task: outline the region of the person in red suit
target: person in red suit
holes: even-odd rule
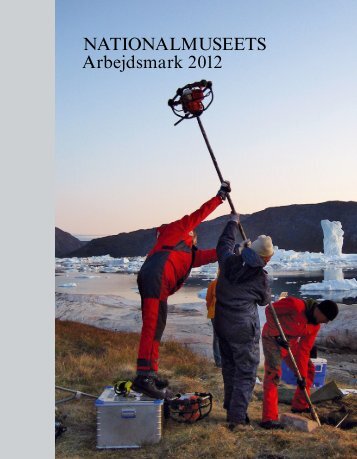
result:
[[[274,307],[302,377],[302,380],[297,379],[297,388],[293,398],[291,411],[296,413],[309,412],[309,406],[304,395],[304,387],[310,395],[310,388],[313,383],[315,371],[314,366],[310,358],[310,352],[314,345],[315,340],[320,328],[320,324],[334,320],[338,313],[338,307],[336,303],[329,300],[325,300],[319,303],[312,299],[303,300],[295,297],[287,297],[273,303]],[[295,373],[294,367],[288,354],[287,345],[281,338],[269,306],[266,309],[266,321],[262,333],[262,341],[265,360],[265,368],[263,386],[264,391],[263,402],[262,427],[268,429],[281,428],[278,418],[278,386],[281,376],[281,364],[282,358]]]
[[[137,375],[133,382],[133,389],[149,396],[160,399],[165,398],[165,388],[168,383],[157,378],[160,341],[166,324],[167,312],[167,299],[181,287],[189,275],[192,268],[217,261],[216,249],[200,250],[196,247],[197,237],[195,228],[221,204],[231,190],[229,182],[223,181],[217,195],[206,202],[197,210],[191,214],[171,223],[160,226],[157,230],[157,239],[156,243],[148,255],[138,274],[137,280],[141,299],[142,317],[143,321],[137,361]]]

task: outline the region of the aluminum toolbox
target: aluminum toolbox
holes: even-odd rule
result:
[[[116,395],[112,386],[107,386],[95,403],[97,414],[97,448],[101,449],[116,448],[137,448],[145,444],[154,444],[160,441],[162,434],[162,426],[163,400],[156,400],[135,392],[131,392],[134,396],[127,397],[120,395]]]

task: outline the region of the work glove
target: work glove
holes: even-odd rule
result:
[[[221,186],[217,194],[217,196],[219,196],[223,199],[221,200],[225,200],[227,196],[227,194],[231,192],[230,182],[225,180],[221,184]]]
[[[289,346],[289,342],[288,341],[283,339],[281,336],[278,336],[275,338],[278,345],[283,348],[287,350],[288,350]]]
[[[245,247],[250,247],[251,243],[250,239],[246,239],[240,243],[235,245],[234,249],[234,253],[237,255],[240,255]]]
[[[297,378],[297,384],[300,389],[303,390],[306,388],[306,381],[304,377],[300,378],[302,379]]]

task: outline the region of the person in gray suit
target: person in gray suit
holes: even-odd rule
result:
[[[252,244],[248,239],[237,246],[236,241],[239,218],[238,214],[231,214],[231,218],[226,225],[220,237],[216,249],[220,271],[216,288],[216,299],[215,330],[218,335],[222,362],[222,372],[224,384],[224,407],[227,411],[228,426],[231,431],[250,424],[247,410],[252,394],[256,379],[256,373],[259,361],[260,324],[257,305],[264,306],[271,300],[271,292],[269,287],[267,274],[264,268],[274,253],[272,241],[269,236],[261,235]]]

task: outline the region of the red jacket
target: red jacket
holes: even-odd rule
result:
[[[223,202],[219,196],[215,196],[205,203],[197,210],[191,214],[171,223],[159,227],[157,231],[159,235],[155,245],[148,255],[142,269],[149,265],[152,272],[155,271],[161,278],[162,287],[166,293],[171,294],[178,290],[188,275],[191,267],[198,267],[205,264],[216,262],[217,260],[216,249],[203,250],[193,249],[193,238],[189,233],[194,230],[197,226]],[[192,259],[194,251],[194,261]]]
[[[286,297],[272,304],[276,312],[284,332],[291,345],[291,349],[303,377],[306,377],[307,363],[309,359],[310,351],[314,344],[317,335],[320,329],[320,325],[316,325],[308,323],[308,319],[306,313],[306,304],[303,300],[293,297]],[[263,327],[262,334],[263,337],[274,336],[279,336],[279,332],[277,328],[269,306],[265,309],[267,321]]]
[[[289,337],[301,337],[313,333],[317,334],[321,326],[317,325],[309,324],[306,312],[306,304],[303,300],[293,297],[287,297],[273,303],[273,305],[285,334]],[[279,332],[275,324],[275,322],[269,306],[265,310],[267,321],[263,328],[262,335],[265,336],[279,336]]]

